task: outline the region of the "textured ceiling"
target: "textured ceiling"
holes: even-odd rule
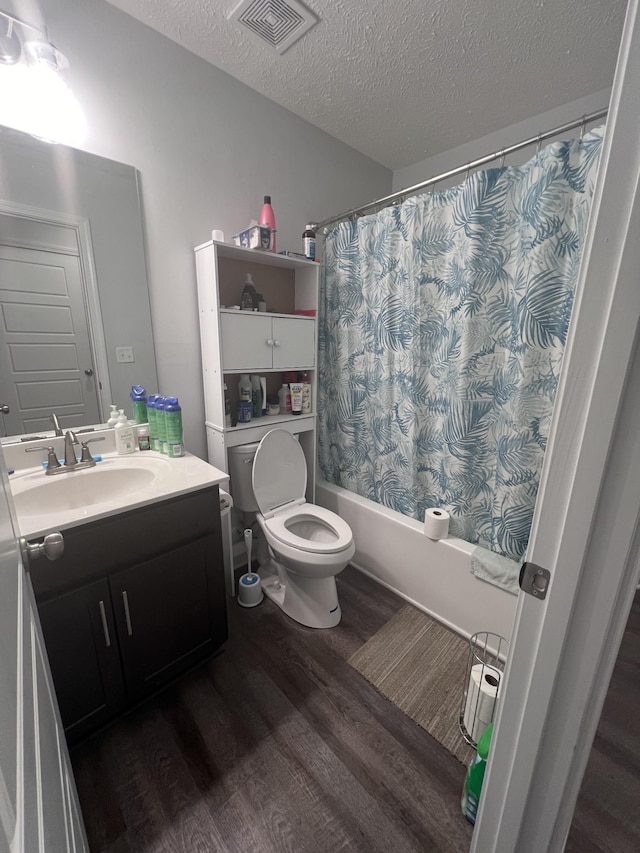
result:
[[[306,4],[321,21],[281,57],[226,18],[239,0],[108,0],[114,5],[335,137],[390,168],[402,167],[575,99],[611,86],[627,0],[376,0],[307,0]]]

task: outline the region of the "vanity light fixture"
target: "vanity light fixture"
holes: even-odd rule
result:
[[[33,25],[0,9],[0,123],[48,141],[77,145],[82,142],[86,131],[86,122],[80,106],[69,88],[59,74],[70,67],[66,57],[49,41],[45,27]]]

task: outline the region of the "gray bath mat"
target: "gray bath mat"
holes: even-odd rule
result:
[[[461,736],[458,723],[469,652],[469,642],[412,606],[406,605],[357,651],[347,661],[388,699],[428,732],[461,762],[468,763],[473,752]]]

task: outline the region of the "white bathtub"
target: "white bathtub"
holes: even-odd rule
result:
[[[316,503],[335,512],[349,524],[353,532],[356,548],[353,565],[409,602],[466,637],[480,631],[490,631],[510,639],[517,597],[472,575],[470,571],[470,555],[475,546],[457,538],[434,541],[425,536],[421,523],[327,482],[320,475],[316,482]]]

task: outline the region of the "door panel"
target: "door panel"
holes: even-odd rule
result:
[[[79,258],[75,255],[0,245],[0,386],[4,403],[9,405],[10,413],[4,417],[7,433],[14,434],[51,428],[50,413],[55,409],[63,426],[71,427],[99,421],[98,397],[86,315],[82,292],[82,277]]]
[[[0,643],[2,650],[0,660],[0,849],[21,853],[42,850],[70,853],[74,851],[88,851],[65,741],[61,726],[30,582],[24,570],[17,546],[15,520],[3,455],[0,447]]]
[[[271,317],[248,312],[221,313],[222,359],[225,370],[242,370],[253,371],[263,369],[272,369],[272,345],[266,342],[272,339]]]

